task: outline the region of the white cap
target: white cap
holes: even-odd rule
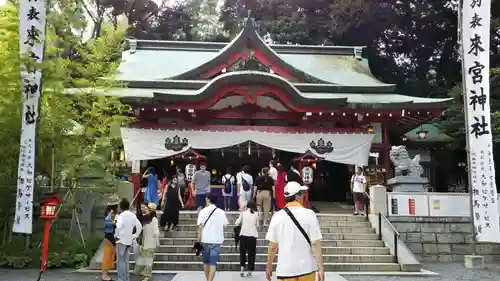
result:
[[[301,191],[305,191],[309,189],[308,188],[307,186],[303,186],[296,182],[292,181],[287,183],[284,189],[284,193],[285,197],[287,197],[295,195]]]

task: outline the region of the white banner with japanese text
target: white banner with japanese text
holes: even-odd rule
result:
[[[490,108],[489,64],[490,48],[490,18],[491,0],[464,0],[462,8],[462,29],[463,67],[465,82],[464,92],[467,131],[469,159],[469,169],[471,184],[472,207],[473,211],[472,215],[475,228],[477,242],[500,242],[500,232],[499,217],[497,205],[497,192],[495,180],[495,169],[493,159]]]
[[[39,116],[39,106],[41,95],[41,80],[42,74],[37,65],[42,62],[43,58],[45,39],[46,9],[44,1],[38,0],[21,0],[19,3],[19,32],[20,54],[22,60],[21,67],[21,92],[23,99],[23,103],[18,171],[15,217],[13,228],[13,232],[31,234],[32,232],[33,210],[33,197],[35,182],[35,156],[36,132],[37,120]]]

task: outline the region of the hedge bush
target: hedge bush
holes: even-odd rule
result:
[[[83,246],[80,239],[73,239],[64,233],[53,233],[50,238],[49,245],[49,254],[47,264],[47,268],[79,268],[87,266],[93,256],[98,249],[103,239],[102,237],[93,237],[85,239],[86,247]],[[33,236],[28,251],[25,247],[25,238],[21,235],[17,235],[13,236],[12,242],[4,247],[0,247],[0,267],[17,269],[36,268],[40,268],[41,252],[41,247],[42,235],[38,234]]]

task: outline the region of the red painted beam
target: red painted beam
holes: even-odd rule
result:
[[[359,114],[363,114],[363,120],[367,119],[374,120],[378,117],[396,117],[400,119],[405,117],[426,118],[429,116],[433,118],[440,115],[443,110],[439,109],[417,111],[413,111],[420,114],[401,116],[402,110],[401,108],[362,109],[343,108],[341,107],[337,108],[323,109],[303,107],[303,110],[297,111],[304,114],[307,112],[311,112],[313,114],[309,117],[318,116],[329,116],[354,116]],[[194,109],[198,111],[204,110],[208,110],[211,106],[200,106],[201,103],[171,103],[163,102],[158,104],[130,104],[133,109],[139,109],[140,111],[144,111],[156,109],[158,111],[175,111],[179,109],[182,111],[186,111],[189,109]],[[241,89],[236,91],[241,92]],[[206,101],[202,103],[206,104]]]
[[[189,130],[212,131],[242,131],[249,130],[276,133],[336,133],[340,134],[359,133],[364,133],[366,130],[362,128],[309,128],[295,127],[273,126],[229,125],[194,125],[192,124],[188,126],[181,124],[161,124],[141,122],[136,122],[130,126],[136,128],[148,129],[163,130]]]

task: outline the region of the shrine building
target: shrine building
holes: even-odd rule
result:
[[[165,173],[178,163],[185,165],[202,159],[208,163],[208,170],[218,176],[223,175],[226,167],[231,165],[234,175],[244,163],[250,165],[255,176],[272,158],[287,165],[296,164],[297,168],[312,167],[314,172],[307,181],[312,187],[311,200],[340,201],[349,189],[350,171],[355,164],[367,166],[377,173],[375,181],[385,182],[391,175],[391,163],[388,157],[391,145],[400,145],[403,134],[440,115],[450,99],[432,99],[395,94],[395,85],[381,82],[371,73],[367,60],[361,56],[363,47],[331,46],[317,46],[266,44],[258,34],[254,19],[247,17],[240,33],[229,43],[171,41],[127,40],[128,47],[124,52],[117,79],[125,84],[126,88],[113,90],[112,94],[119,95],[124,103],[131,104],[136,116],[136,122],[122,131],[126,161],[142,161],[142,166],[154,165],[160,173]],[[137,189],[140,184],[139,173],[132,178]]]

